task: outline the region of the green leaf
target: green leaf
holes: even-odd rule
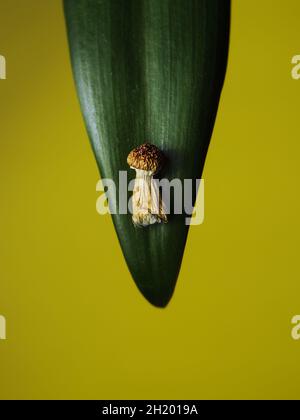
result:
[[[102,177],[113,179],[118,186],[119,170],[128,170],[129,176],[134,177],[133,171],[128,168],[126,161],[128,153],[135,147],[147,141],[159,147],[169,160],[162,176],[167,178],[194,179],[201,177],[214,123],[226,68],[229,37],[230,0],[65,0],[64,4],[73,69],[81,106],[89,136]],[[113,215],[114,224],[128,266],[139,289],[153,305],[165,307],[172,295],[180,268],[188,231],[185,221],[185,215],[170,215],[168,224],[161,224],[139,229],[135,228],[129,215]]]

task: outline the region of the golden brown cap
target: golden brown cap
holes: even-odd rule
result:
[[[132,150],[129,154],[127,158],[127,162],[129,166],[139,170],[150,171],[154,174],[158,172],[161,168],[163,164],[164,160],[164,156],[162,152],[155,146],[148,143],[146,143]]]

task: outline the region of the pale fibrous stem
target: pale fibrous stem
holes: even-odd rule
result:
[[[132,202],[132,217],[133,223],[137,226],[148,226],[157,223],[167,223],[167,218],[164,204],[160,195],[158,182],[159,181],[153,178],[153,172],[134,168],[136,172],[136,177],[134,183]]]

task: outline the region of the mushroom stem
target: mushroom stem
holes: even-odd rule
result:
[[[132,219],[134,224],[138,226],[146,226],[161,222],[167,223],[167,217],[165,211],[165,207],[160,196],[158,182],[153,177],[153,172],[134,168],[136,172],[136,177],[134,185],[132,200]]]

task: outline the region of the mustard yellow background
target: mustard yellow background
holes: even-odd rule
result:
[[[291,57],[300,53],[300,2],[296,0],[233,0],[231,40],[228,71],[204,175],[206,186],[206,217],[204,225],[191,228],[183,263],[174,298],[165,310],[151,307],[138,292],[128,272],[109,216],[98,216],[95,209],[98,172],[88,141],[73,84],[61,0],[0,0],[0,53],[7,58],[7,80],[0,82],[0,312],[7,320],[7,341],[0,341],[0,398],[95,398],[105,399],[174,398],[300,398],[300,343],[291,339],[291,317],[300,313],[299,220],[299,193],[300,169],[299,114],[300,82],[291,78]]]

